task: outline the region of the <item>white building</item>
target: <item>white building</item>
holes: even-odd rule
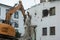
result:
[[[26,10],[27,11],[29,12],[32,17],[32,21],[31,19],[32,25],[37,25],[36,30],[35,28],[36,34],[36,40],[59,40],[60,38],[60,30],[59,32],[60,28],[60,1],[56,0],[49,0],[51,1],[46,0],[46,3],[44,0],[44,2],[41,0],[42,2]]]
[[[23,16],[20,10],[18,10],[14,13],[16,14],[13,14],[11,18],[12,24],[16,30],[17,31],[18,30],[23,36],[24,31],[23,22]],[[5,5],[0,3],[0,22],[3,20],[5,20],[6,14],[11,7],[12,6]]]

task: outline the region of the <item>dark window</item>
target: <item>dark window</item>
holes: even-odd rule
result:
[[[55,35],[55,27],[50,27],[50,35]]]
[[[55,15],[55,7],[51,7],[53,8],[50,8],[50,16]]]
[[[9,10],[10,9],[6,9],[6,14]]]
[[[14,27],[18,28],[18,23],[15,22],[15,23]]]
[[[48,15],[48,10],[46,9],[44,10],[43,11],[43,17],[49,16]]]
[[[35,17],[37,14],[38,13],[35,13]]]
[[[43,30],[41,31],[43,31],[42,35],[47,35],[47,28],[43,28]]]
[[[1,7],[0,9],[0,16],[1,14]]]
[[[15,18],[17,18],[17,20],[19,16],[18,12],[15,12],[14,17]]]
[[[45,0],[40,0],[40,3],[45,2],[47,1]]]

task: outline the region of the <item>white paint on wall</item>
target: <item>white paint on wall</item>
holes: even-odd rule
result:
[[[29,11],[31,16],[32,16],[32,22],[31,20],[32,24],[37,25],[36,32],[36,40],[59,40],[60,38],[60,30],[59,32],[60,28],[60,4],[59,6],[60,2],[60,1],[53,1],[55,2],[50,2],[40,3],[39,5],[29,8],[31,9],[29,9],[25,11]],[[48,11],[51,7],[55,7],[56,8],[55,13],[57,15],[51,16],[48,15],[47,17],[42,18],[42,12],[44,9],[48,9]],[[50,27],[53,27],[51,26],[55,26],[55,33],[57,34],[53,35],[50,35]],[[47,36],[43,36],[42,33],[42,28],[44,28],[47,27]],[[35,13],[36,11],[37,15],[35,17]],[[41,22],[41,20],[42,20],[42,21]]]

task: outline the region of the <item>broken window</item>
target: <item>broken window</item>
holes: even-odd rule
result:
[[[43,30],[41,31],[43,31],[42,35],[47,35],[47,28],[43,28]]]
[[[49,16],[48,15],[48,10],[46,9],[44,10],[43,11],[43,17]]]
[[[55,35],[55,27],[50,27],[50,35]]]
[[[55,7],[51,7],[53,8],[50,8],[50,16],[55,15]]]

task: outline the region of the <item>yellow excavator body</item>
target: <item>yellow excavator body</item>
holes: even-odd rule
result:
[[[0,34],[9,36],[14,37],[15,37],[15,30],[12,26],[8,24],[0,23]]]

